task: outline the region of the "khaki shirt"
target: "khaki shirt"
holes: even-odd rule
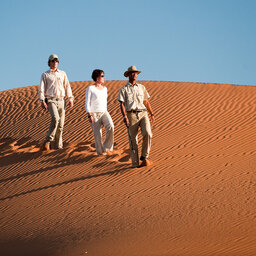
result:
[[[137,110],[145,110],[146,108],[144,104],[143,105],[143,101],[148,99],[150,97],[145,87],[141,84],[139,84],[135,83],[134,87],[129,81],[125,86],[122,87],[120,91],[117,100],[124,103],[126,111]]]
[[[66,74],[64,71],[57,69],[57,71],[55,71],[49,70],[42,74],[39,89],[38,91],[40,100],[44,100],[46,98],[64,98],[65,96],[65,91],[67,94],[67,96],[71,101],[73,98],[71,87]]]

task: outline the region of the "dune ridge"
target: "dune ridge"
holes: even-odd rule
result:
[[[108,108],[115,125],[115,149],[113,154],[100,157],[96,156],[92,134],[84,107],[85,90],[92,82],[86,81],[70,83],[75,97],[74,109],[67,107],[64,131],[64,149],[42,152],[40,149],[50,122],[49,114],[40,109],[37,93],[37,86],[31,86],[0,92],[0,227],[0,241],[1,255],[151,255],[256,255],[256,214],[255,205],[256,193],[255,154],[255,128],[256,88],[251,86],[220,84],[152,81],[140,81],[147,87],[156,118],[152,128],[153,134],[151,157],[154,165],[135,170],[130,168],[128,137],[120,114],[119,105],[116,99],[120,88],[127,82],[123,81],[105,81],[109,91]]]

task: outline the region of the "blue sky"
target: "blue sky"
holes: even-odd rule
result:
[[[75,0],[71,1],[61,0],[3,0],[0,5],[0,29],[1,33],[0,48],[1,57],[0,66],[1,74],[0,91],[26,86],[39,84],[41,73],[48,69],[47,62],[49,54],[55,53],[59,56],[60,62],[59,68],[66,71],[70,81],[84,81],[91,80],[92,69],[99,68],[105,70],[106,80],[124,80],[123,73],[130,65],[136,65],[142,72],[139,77],[140,80],[173,81],[223,83],[250,85],[256,85],[256,49],[256,1],[250,0],[159,0],[155,1],[147,0]]]

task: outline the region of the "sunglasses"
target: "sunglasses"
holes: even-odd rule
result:
[[[105,77],[105,75],[101,75],[100,77]]]
[[[51,60],[51,62],[59,62],[59,60],[58,59],[55,59]]]

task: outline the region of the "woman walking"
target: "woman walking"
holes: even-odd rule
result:
[[[96,151],[98,155],[106,155],[106,153],[113,150],[114,138],[114,125],[111,117],[107,110],[107,88],[108,87],[104,86],[105,79],[104,70],[95,69],[92,73],[92,78],[95,83],[87,88],[86,93],[85,107],[87,112],[89,121],[91,125],[93,131]],[[104,144],[102,141],[102,126],[104,126],[106,133]]]

